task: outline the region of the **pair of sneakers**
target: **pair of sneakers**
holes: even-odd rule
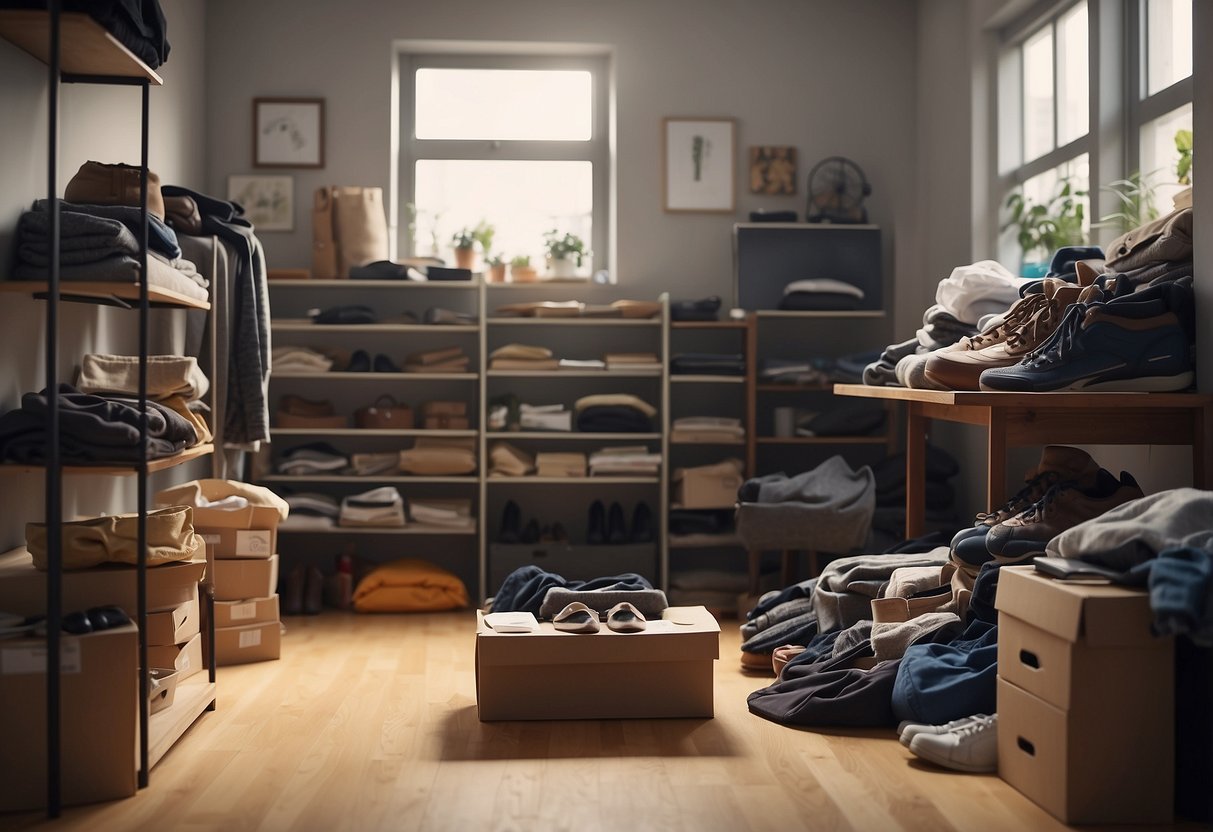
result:
[[[582,634],[590,634],[600,632],[600,613],[581,602],[571,602],[553,617],[553,627],[558,631]],[[628,602],[619,602],[601,616],[610,630],[620,633],[631,633],[643,631],[647,625],[647,619],[635,606]]]
[[[939,725],[932,725],[907,721],[901,723],[898,728],[900,742],[918,757],[945,768],[970,773],[987,773],[996,771],[998,766],[997,715],[978,714]]]

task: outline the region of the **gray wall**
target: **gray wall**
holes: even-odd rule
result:
[[[526,0],[495,4],[476,0],[453,0],[444,4],[374,0],[348,4],[310,4],[306,14],[291,0],[212,0],[208,5],[209,154],[208,186],[224,193],[227,175],[251,173],[251,100],[258,96],[321,96],[327,105],[326,169],[295,172],[295,232],[262,235],[271,266],[302,267],[310,264],[310,192],[323,183],[389,186],[390,84],[393,39],[447,39],[547,41],[605,44],[613,48],[617,88],[618,230],[617,275],[624,288],[650,296],[667,289],[676,296],[731,295],[731,224],[755,207],[804,209],[804,196],[756,198],[744,193],[743,158],[751,144],[791,144],[799,147],[801,183],[810,165],[830,154],[848,155],[863,167],[875,190],[870,203],[873,220],[894,233],[896,289],[919,277],[910,255],[915,216],[915,3],[868,0],[765,0],[743,3],[732,0],[613,0],[609,2]],[[660,119],[673,115],[731,116],[738,119],[737,215],[664,215],[661,208]]]
[[[203,187],[205,165],[203,121],[206,95],[204,4],[191,0],[161,0],[169,21],[170,59],[160,70],[165,86],[151,89],[149,166],[167,183]],[[0,113],[0,207],[0,261],[7,269],[13,258],[13,235],[18,217],[34,199],[46,196],[48,79],[46,66],[6,42],[0,42]],[[139,92],[134,89],[63,84],[61,99],[59,193],[84,161],[139,163]],[[5,372],[0,377],[0,412],[19,406],[22,393],[44,387],[45,304],[20,295],[0,295],[0,354],[5,355]],[[81,355],[88,352],[134,352],[137,346],[134,314],[79,304],[61,305],[59,377],[71,381]],[[0,518],[0,552],[24,543],[24,522],[43,516],[42,475],[0,471],[0,500],[6,508]],[[134,509],[134,478],[71,477],[64,482],[64,516],[120,512]],[[162,333],[175,327],[178,313],[157,313],[153,323]]]

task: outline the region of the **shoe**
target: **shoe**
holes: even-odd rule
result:
[[[586,540],[588,545],[600,545],[606,543],[606,534],[605,507],[601,500],[595,500],[590,506],[588,519]]]
[[[539,542],[541,537],[541,530],[537,519],[531,518],[523,530],[520,537],[520,542],[524,544],[534,544]]]
[[[373,371],[379,373],[398,373],[402,372],[401,368],[397,365],[385,354],[378,354],[374,357],[373,364]]]
[[[655,538],[653,526],[653,514],[647,503],[641,502],[635,506],[632,516],[630,538],[630,543],[651,543]]]
[[[574,602],[569,604],[553,617],[553,626],[558,631],[574,633],[597,633],[600,629],[598,613],[581,602]]]
[[[1130,501],[1142,498],[1144,494],[1132,476],[1123,471],[1119,480],[1106,470],[1100,469],[1094,486],[1085,488],[1073,483],[1063,482],[1054,486],[1037,502],[1023,512],[991,528],[986,537],[986,545],[989,552],[1002,562],[1021,559],[1033,553],[1043,553],[1048,542],[1061,533],[1081,523],[1099,516],[1116,507]]]
[[[77,611],[64,614],[61,618],[61,628],[63,631],[73,635],[84,635],[95,631],[95,627],[93,622],[86,612]]]
[[[630,633],[644,631],[647,626],[647,620],[642,613],[629,602],[620,602],[611,608],[606,614],[606,621],[608,629],[621,633]]]
[[[504,508],[501,523],[497,539],[500,543],[514,544],[520,542],[520,532],[521,521],[520,508],[516,502],[508,500]]]
[[[608,510],[606,530],[606,544],[617,545],[627,543],[628,538],[622,505],[617,502],[613,502]]]
[[[347,372],[369,372],[371,369],[371,359],[367,351],[360,349],[353,353],[345,370]]]
[[[908,747],[914,737],[920,734],[942,734],[989,717],[985,713],[971,716],[953,720],[941,725],[933,725],[925,723],[919,723],[907,720],[900,723],[897,730],[901,744]]]
[[[317,615],[321,613],[323,607],[324,579],[323,573],[317,567],[312,567],[307,571],[303,605],[303,613],[307,615]]]
[[[913,737],[909,745],[910,751],[921,758],[945,768],[972,773],[996,772],[998,764],[997,714],[989,716],[974,717],[972,721],[943,733],[921,733]]]
[[[101,631],[128,624],[132,622],[123,609],[116,606],[109,605],[89,609],[86,614],[92,624],[93,631]]]
[[[286,576],[281,596],[282,614],[290,616],[303,614],[304,598],[306,575],[302,567],[294,567]]]
[[[1049,341],[1014,366],[986,370],[980,377],[981,390],[1015,392],[1096,391],[1163,392],[1184,390],[1191,386],[1194,380],[1190,336],[1183,323],[1191,304],[1191,295],[1185,287],[1171,284],[1100,303],[1075,304]]]

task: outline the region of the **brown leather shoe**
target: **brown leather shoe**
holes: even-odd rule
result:
[[[140,167],[121,164],[105,164],[93,161],[86,161],[66,186],[64,197],[66,201],[78,204],[140,206]],[[154,172],[148,171],[147,211],[160,219],[165,220],[165,205],[161,190],[159,177]]]
[[[993,526],[1003,522],[1020,513],[1042,498],[1051,487],[1062,482],[1074,483],[1080,488],[1088,489],[1096,487],[1100,467],[1088,453],[1078,448],[1058,445],[1044,447],[1039,464],[1024,476],[1025,487],[1003,505],[987,513],[978,514],[975,518],[975,524]]]
[[[275,427],[284,428],[327,429],[348,427],[346,416],[335,415],[332,403],[327,400],[318,401],[310,400],[297,395],[286,395],[281,398],[275,418]]]

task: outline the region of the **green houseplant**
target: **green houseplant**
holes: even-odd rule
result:
[[[1100,190],[1115,197],[1117,210],[1101,217],[1099,222],[1092,227],[1105,227],[1114,229],[1117,234],[1122,234],[1146,224],[1158,218],[1159,213],[1155,203],[1154,189],[1149,183],[1154,174],[1145,174],[1135,171],[1127,177],[1102,186]]]
[[[1176,132],[1174,139],[1176,148],[1179,155],[1176,164],[1176,174],[1178,183],[1184,185],[1192,185],[1193,147],[1193,131],[1189,129],[1181,129]]]
[[[511,282],[518,283],[523,283],[534,282],[537,278],[537,270],[531,265],[529,256],[516,256],[510,260],[510,276]]]
[[[456,267],[470,270],[474,263],[474,249],[476,241],[473,229],[465,227],[452,235],[451,242],[454,250]]]
[[[1021,274],[1028,277],[1042,276],[1047,268],[1048,259],[1056,249],[1066,246],[1084,244],[1086,240],[1084,225],[1087,191],[1075,188],[1068,178],[1059,180],[1056,192],[1045,203],[1036,203],[1028,199],[1020,189],[1012,192],[1004,202],[1008,217],[1001,230],[1014,230],[1023,255]]]
[[[485,263],[489,282],[500,283],[505,282],[506,270],[506,262],[502,256],[486,256]]]
[[[560,234],[557,230],[553,229],[544,234],[544,242],[547,253],[548,266],[554,277],[572,277],[575,273],[576,269],[582,267],[583,259],[590,254],[581,238],[571,233]]]

